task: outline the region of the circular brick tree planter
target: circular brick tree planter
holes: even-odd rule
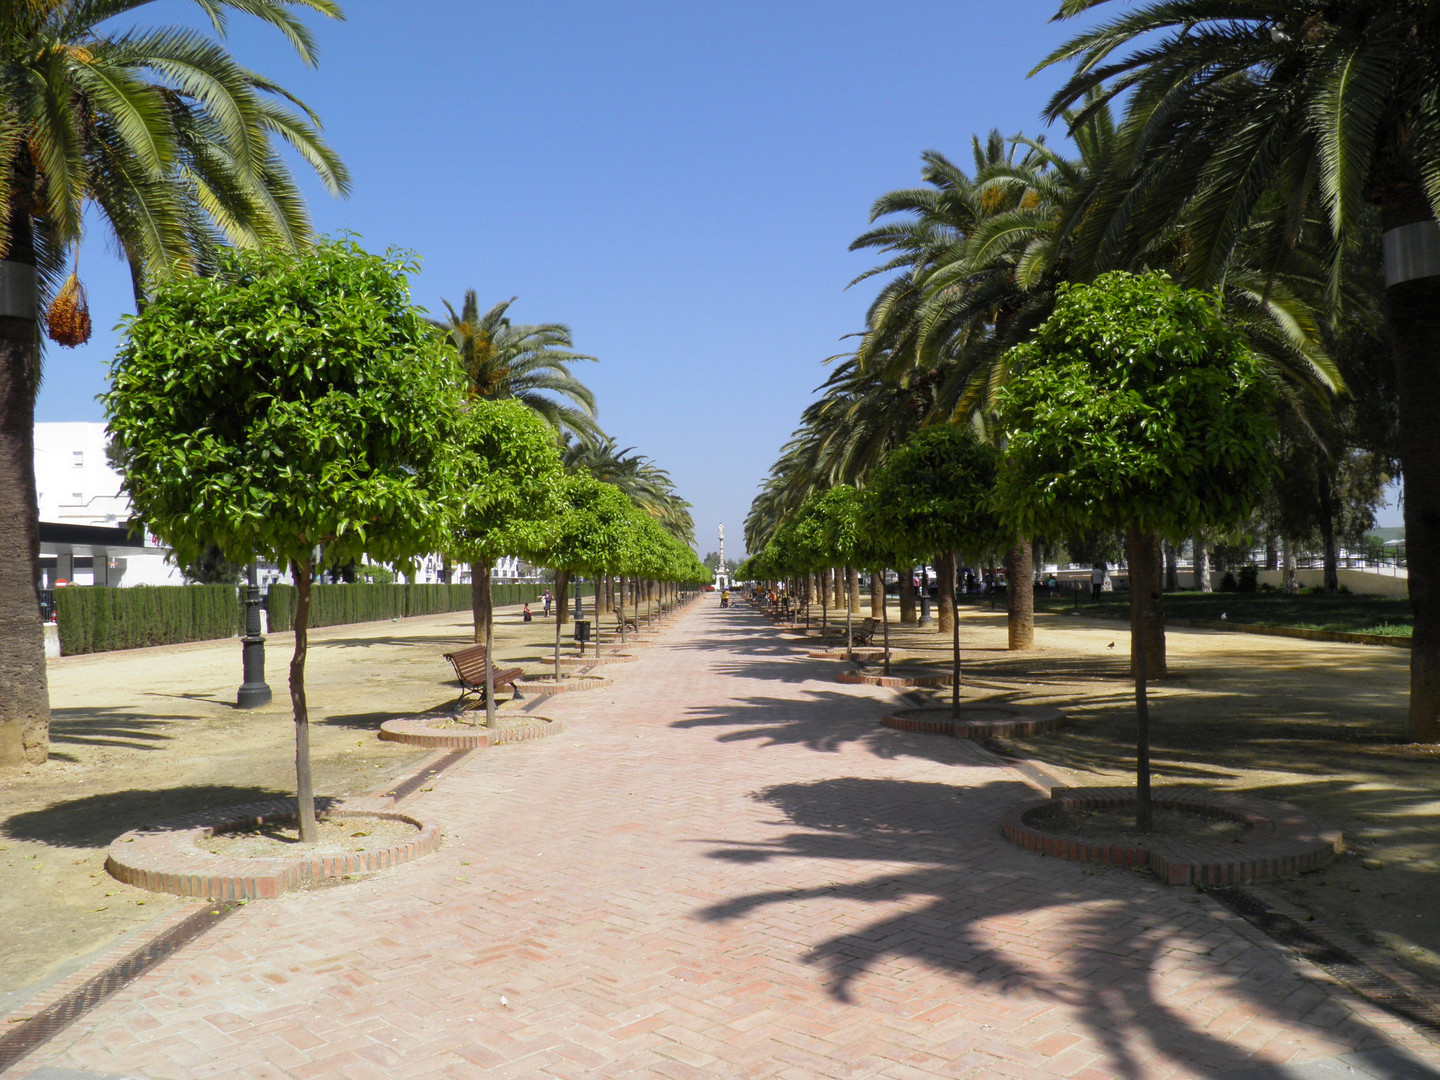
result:
[[[1344,849],[1342,832],[1292,805],[1233,793],[1169,786],[1152,789],[1153,806],[1244,823],[1249,829],[1233,840],[1188,840],[1160,835],[1142,843],[1107,842],[1059,834],[1036,827],[1033,820],[1056,807],[1075,809],[1135,806],[1136,794],[1134,788],[1055,788],[1050,799],[1032,800],[1012,810],[1001,825],[1005,838],[1037,853],[1070,860],[1149,869],[1166,884],[1233,885],[1271,880],[1322,867]]]
[[[211,899],[268,899],[308,882],[345,878],[402,865],[439,848],[440,827],[392,810],[366,807],[357,800],[322,810],[321,819],[381,819],[414,825],[414,837],[400,843],[364,851],[253,857],[214,854],[199,845],[216,834],[255,828],[259,825],[296,820],[294,801],[277,800],[186,816],[162,827],[126,832],[110,845],[105,869],[118,880],[149,891]]]
[[[886,715],[881,723],[898,730],[973,739],[1022,736],[1057,730],[1065,721],[1065,714],[1057,709],[1045,706],[983,702],[961,702],[958,718],[950,705],[896,710]]]
[[[854,671],[845,671],[836,675],[836,680],[841,683],[871,685],[898,688],[950,686],[953,677],[948,674],[931,674],[901,671],[892,675],[871,674]]]
[[[450,715],[438,715],[396,718],[382,723],[378,736],[381,740],[428,747],[452,749],[482,749],[492,745],[503,745],[545,737],[563,730],[563,723],[539,716],[497,716],[497,725],[493,728],[483,727],[483,710],[476,710],[475,724],[471,724]]]
[[[884,655],[884,650],[880,648],[858,647],[848,650],[843,647],[836,648],[814,649],[805,651],[809,658],[847,660],[854,662],[866,663],[881,659]]]
[[[607,685],[609,680],[602,676],[586,674],[567,675],[557,682],[553,676],[529,676],[518,681],[517,685],[521,687],[526,694],[536,694],[545,696],[558,693],[591,690]]]
[[[560,661],[563,668],[576,668],[615,663],[628,663],[638,660],[638,656],[627,653],[618,653],[606,652],[596,657],[592,651],[583,656],[576,654],[562,654]],[[549,666],[553,671],[554,659],[553,654],[541,661],[542,667]]]

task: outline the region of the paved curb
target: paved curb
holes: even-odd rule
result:
[[[1046,706],[971,701],[960,703],[960,719],[953,718],[951,706],[932,706],[896,710],[883,718],[882,723],[889,728],[917,733],[946,735],[958,738],[979,739],[1028,735],[1057,730],[1065,723],[1065,715],[1061,710]],[[1010,713],[1007,718],[987,718],[978,714],[995,712]],[[967,718],[966,712],[975,714]]]
[[[293,800],[274,800],[188,815],[156,828],[126,832],[110,845],[105,869],[121,882],[154,892],[214,899],[270,899],[304,883],[391,868],[412,861],[439,848],[440,828],[393,810],[391,799],[353,799],[321,809],[322,816],[337,818],[379,818],[404,822],[417,826],[417,836],[403,843],[369,851],[324,855],[264,858],[224,857],[199,848],[199,841],[229,829],[296,817]]]
[[[1049,799],[1031,800],[1009,811],[1002,824],[1002,834],[1009,840],[1039,854],[1077,861],[1150,869],[1165,884],[1233,885],[1270,880],[1321,867],[1344,849],[1342,833],[1290,804],[1198,788],[1165,786],[1152,789],[1154,805],[1250,823],[1251,830],[1236,841],[1200,841],[1189,844],[1167,839],[1154,844],[1109,844],[1042,832],[1024,819],[1036,810],[1057,805],[1067,808],[1123,806],[1135,802],[1135,788],[1053,788]]]

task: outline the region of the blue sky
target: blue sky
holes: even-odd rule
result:
[[[436,313],[474,287],[484,307],[515,295],[515,321],[567,323],[579,351],[600,358],[578,372],[597,394],[603,428],[668,470],[694,509],[700,551],[713,550],[717,524],[727,525],[727,554],[736,553],[751,498],[825,375],[824,358],[848,349],[843,337],[860,328],[873,287],[845,287],[872,259],[846,251],[879,194],[917,182],[920,152],[933,148],[966,161],[971,134],[1044,131],[1039,115],[1061,72],[1025,73],[1076,27],[1048,24],[1058,1],[794,0],[483,2],[472,0],[348,0],[346,22],[312,21],[322,50],[318,69],[302,68],[276,34],[236,17],[229,42],[235,54],[315,107],[353,176],[352,197],[334,201],[299,167],[319,232],[354,231],[369,248],[406,247],[424,262],[411,287],[417,303]],[[130,307],[128,277],[96,226],[80,258],[98,333],[82,350],[49,349],[37,413],[40,421],[103,419],[97,401],[119,335],[109,330]],[[194,20],[193,4],[163,0],[140,10],[146,23]]]

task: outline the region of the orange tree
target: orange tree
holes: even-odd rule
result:
[[[949,610],[952,639],[952,708],[958,716],[960,668],[958,620],[955,616],[956,551],[979,551],[1009,543],[1013,535],[998,519],[989,500],[996,475],[996,451],[978,440],[971,428],[945,425],[922,429],[893,450],[870,481],[865,532],[904,553],[907,563],[936,557],[942,605]],[[1010,589],[1029,587],[1029,582],[1010,581]]]
[[[1012,378],[996,397],[1004,446],[994,498],[1003,519],[1021,535],[1057,537],[1104,529],[1125,531],[1128,541],[1131,611],[1132,670],[1136,678],[1138,826],[1147,830],[1150,824],[1147,677],[1165,675],[1160,538],[1179,539],[1204,526],[1239,524],[1265,482],[1270,465],[1266,443],[1273,426],[1272,390],[1262,360],[1246,349],[1239,334],[1223,322],[1215,296],[1180,288],[1164,275],[1115,272],[1100,276],[1093,284],[1062,286],[1054,312],[1031,341],[1011,351]]]
[[[311,579],[318,546],[337,565],[363,557],[399,564],[440,546],[453,499],[456,419],[460,411],[459,374],[452,351],[411,304],[405,274],[416,266],[402,257],[369,255],[350,242],[326,242],[301,253],[236,251],[226,254],[215,276],[174,280],[162,287],[139,315],[130,318],[112,370],[113,388],[104,398],[111,433],[119,446],[124,483],[138,517],[173,548],[183,566],[212,542],[228,560],[244,563],[262,555],[290,567],[297,590],[290,686],[295,725],[298,804],[302,840],[313,842],[316,831],[310,764],[305,669]]]

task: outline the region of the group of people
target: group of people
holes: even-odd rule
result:
[[[539,601],[543,603],[543,617],[547,619],[550,617],[551,611],[554,600],[553,593],[547,588],[543,593]],[[524,604],[522,616],[524,622],[532,622],[533,616],[529,603]]]

